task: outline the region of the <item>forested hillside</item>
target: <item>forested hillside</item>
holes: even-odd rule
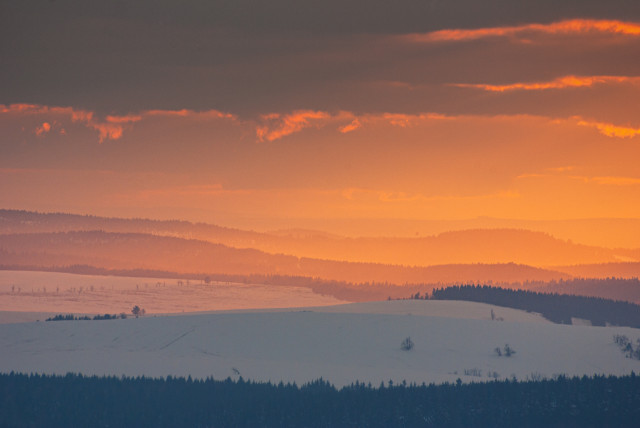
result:
[[[525,290],[514,290],[495,287],[476,285],[465,285],[434,289],[431,298],[435,300],[464,300],[491,304],[540,313],[546,318],[556,323],[571,324],[573,318],[588,320],[594,325],[598,326],[613,325],[640,328],[640,306],[633,303],[600,298],[550,293],[542,293]]]
[[[561,376],[553,380],[519,382],[512,380],[473,384],[415,385],[372,385],[355,384],[338,390],[321,379],[303,386],[235,381],[196,380],[170,377],[163,379],[144,378],[86,377],[78,375],[55,376],[0,374],[0,427],[125,426],[148,427],[321,427],[336,426],[399,427],[416,426],[457,427],[636,427],[640,416],[640,378],[634,375],[623,377],[568,378]]]

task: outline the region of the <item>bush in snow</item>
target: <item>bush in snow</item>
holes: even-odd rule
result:
[[[408,337],[404,339],[401,344],[401,349],[405,351],[407,351],[411,350],[414,346],[414,344],[410,337]]]
[[[503,349],[503,353],[506,357],[510,357],[517,352],[507,344],[506,343]]]

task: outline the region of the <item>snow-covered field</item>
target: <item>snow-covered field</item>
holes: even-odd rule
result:
[[[316,294],[308,288],[215,282],[206,285],[203,281],[168,279],[83,275],[46,272],[16,271],[0,271],[0,323],[43,320],[55,314],[118,314],[122,312],[129,314],[134,305],[144,308],[148,314],[173,313],[219,310],[259,308],[302,307],[340,304],[344,302],[333,297]]]
[[[0,371],[55,373],[79,372],[85,374],[213,377],[217,379],[236,378],[304,383],[321,377],[339,386],[356,381],[369,382],[376,386],[383,382],[453,382],[460,377],[465,382],[491,380],[490,376],[526,378],[549,377],[562,373],[570,375],[595,374],[624,374],[640,370],[640,361],[625,358],[612,340],[614,334],[625,334],[634,341],[640,337],[640,329],[555,325],[533,314],[477,303],[445,301],[390,301],[301,309],[228,312],[135,318],[125,320],[37,322],[0,325]],[[499,356],[493,350],[508,343],[517,353],[511,357]],[[410,336],[416,346],[410,351],[401,350],[401,341]],[[491,309],[505,321],[490,321]]]

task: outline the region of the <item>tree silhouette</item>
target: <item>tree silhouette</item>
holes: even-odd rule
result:
[[[140,307],[137,305],[135,305],[131,311],[133,315],[137,318],[141,315],[142,311]]]

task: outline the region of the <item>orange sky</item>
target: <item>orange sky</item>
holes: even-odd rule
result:
[[[18,39],[2,48],[9,65],[3,68],[4,81],[14,76],[15,85],[0,95],[0,206],[7,208],[160,218],[178,218],[268,229],[268,222],[252,223],[252,219],[289,220],[299,228],[306,219],[330,218],[465,219],[484,216],[538,220],[611,217],[640,218],[640,61],[640,22],[620,6],[618,15],[599,19],[594,3],[588,2],[594,12],[586,19],[565,11],[552,19],[526,20],[516,17],[501,22],[481,17],[471,27],[461,18],[459,27],[412,23],[405,32],[392,27],[375,32],[366,21],[360,31],[325,30],[266,26],[248,30],[238,23],[198,25],[200,47],[193,45],[196,30],[179,22],[165,21],[176,45],[155,43],[156,22],[127,12],[113,15],[97,9],[88,16],[72,15],[68,22],[70,35],[101,22],[122,32],[103,36],[88,30],[86,46],[66,34],[47,41],[56,24],[37,25],[30,45]],[[47,74],[41,74],[43,64],[52,64]],[[16,6],[9,14],[27,13]],[[18,80],[18,66],[27,71]],[[133,22],[144,21],[136,31]]]

